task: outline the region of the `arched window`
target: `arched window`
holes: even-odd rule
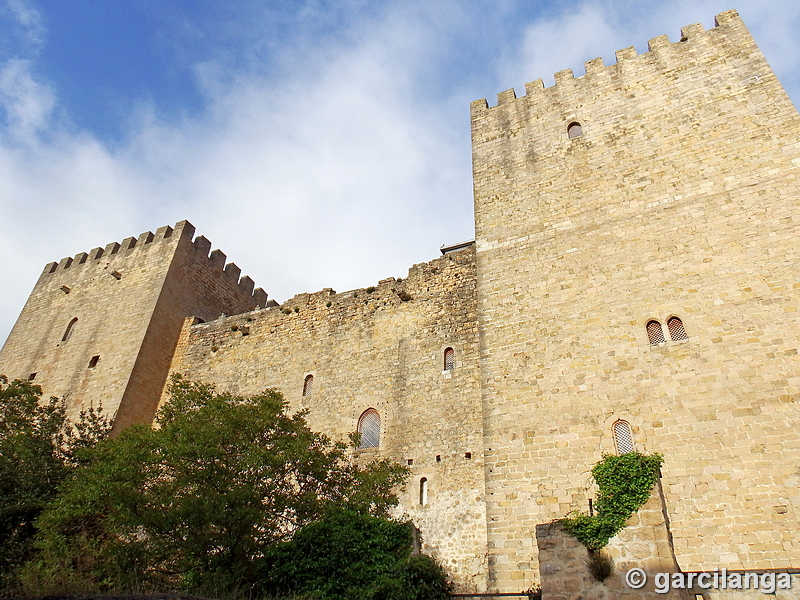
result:
[[[447,348],[444,352],[444,371],[452,371],[455,366],[455,353],[453,348]]]
[[[70,337],[73,331],[74,327],[78,320],[78,318],[73,318],[69,323],[64,333],[62,338],[62,342],[67,341]]]
[[[688,337],[686,333],[682,322],[680,318],[676,317],[671,317],[667,323],[669,334],[672,341],[680,341],[688,339]]]
[[[567,130],[569,138],[576,138],[582,136],[582,128],[581,124],[577,122],[574,122],[569,125]]]
[[[302,394],[303,396],[307,396],[311,395],[312,391],[314,377],[310,374],[305,377]]]
[[[358,433],[361,433],[359,448],[375,448],[379,447],[380,441],[380,417],[378,413],[375,409],[370,408],[363,413],[360,418],[358,424]]]
[[[427,505],[428,501],[428,482],[427,478],[423,477],[420,479],[419,490],[419,504],[423,506]]]
[[[655,320],[650,320],[646,326],[649,343],[654,346],[664,343],[666,341],[664,337],[663,330],[661,323]]]
[[[613,425],[613,434],[616,450],[618,455],[621,455],[634,452],[633,434],[629,422],[622,420],[617,420]]]

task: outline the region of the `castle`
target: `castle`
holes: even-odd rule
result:
[[[525,97],[502,91],[494,108],[481,99],[471,105],[476,241],[444,248],[439,259],[413,266],[404,280],[389,278],[363,290],[299,294],[279,306],[258,289],[186,221],[46,265],[0,355],[0,372],[39,383],[47,394],[67,397],[71,413],[101,401],[118,428],[152,419],[171,371],[243,395],[277,386],[295,409],[308,408],[310,426],[343,441],[356,429],[363,434],[354,460],[388,457],[408,465],[412,474],[400,506],[421,530],[426,550],[440,558],[462,591],[517,592],[540,580],[542,543],[537,544],[537,526],[588,506],[595,493],[587,473],[604,453],[661,452],[665,457],[660,488],[669,536],[649,541],[685,571],[731,569],[785,570],[800,567],[800,335],[800,117],[735,11],[727,11],[706,32],[700,24],[683,28],[680,42],[657,36],[643,55],[630,48],[618,51],[616,65],[590,60],[582,77],[562,70],[549,89],[540,80],[526,85]]]

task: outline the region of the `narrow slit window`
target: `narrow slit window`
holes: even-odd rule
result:
[[[419,490],[419,505],[426,506],[428,502],[428,482],[427,478],[423,477],[420,479]]]
[[[617,420],[613,426],[613,434],[616,450],[618,455],[621,455],[634,452],[633,434],[629,422],[622,420]]]
[[[444,371],[452,371],[455,366],[455,353],[453,348],[447,348],[444,352]]]
[[[37,374],[37,372],[32,372],[34,373],[30,373],[28,377],[28,381],[33,381],[35,378]]]
[[[90,360],[88,366],[88,368],[92,369],[96,367],[100,359],[100,355],[94,355]]]
[[[681,319],[677,317],[671,317],[667,323],[669,334],[672,341],[680,341],[688,339],[688,337],[686,333]]]
[[[73,318],[69,323],[62,337],[62,342],[67,341],[70,337],[79,318]]]
[[[314,376],[310,374],[305,377],[302,393],[302,396],[310,396],[312,392]]]
[[[569,138],[576,138],[582,136],[583,133],[581,124],[577,122],[574,122],[569,125],[567,130]]]
[[[646,326],[649,343],[654,346],[664,343],[666,341],[664,337],[663,329],[661,323],[655,320],[650,320]]]
[[[358,433],[361,435],[360,440],[359,449],[370,448],[378,448],[380,443],[380,417],[378,413],[375,409],[369,409],[361,415],[358,424]]]

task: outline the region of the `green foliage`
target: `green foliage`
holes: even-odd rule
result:
[[[41,403],[41,387],[19,379],[9,383],[6,377],[0,375],[0,541],[0,590],[11,590],[16,584],[16,569],[32,555],[35,520],[54,497],[58,486],[83,460],[83,449],[90,447],[109,431],[109,424],[100,410],[83,411],[78,421],[72,424],[67,420],[63,401],[56,398]]]
[[[653,487],[657,480],[663,458],[660,454],[644,455],[637,453],[629,453],[618,456],[606,454],[591,471],[599,489],[598,496],[595,503],[596,515],[592,516],[576,513],[560,520],[566,530],[580,541],[590,550],[598,550],[606,545],[611,537],[625,527],[627,519],[639,509],[649,498]]]
[[[157,413],[156,428],[135,425],[92,449],[90,465],[64,486],[58,498],[39,519],[41,558],[26,568],[27,582],[56,581],[56,589],[72,588],[84,591],[177,589],[201,594],[254,585],[260,560],[270,547],[291,537],[298,528],[319,519],[333,504],[364,513],[384,514],[398,501],[391,490],[406,479],[406,468],[383,461],[361,469],[348,464],[344,447],[309,429],[302,412],[291,415],[281,393],[270,389],[249,399],[215,392],[212,386],[190,383],[176,376],[171,385],[171,400]]]
[[[299,530],[291,541],[275,547],[267,557],[263,579],[266,592],[280,595],[291,594],[329,600],[431,600],[447,598],[450,588],[442,569],[430,556],[412,555],[413,529],[410,523],[401,523],[349,510],[336,509],[330,512],[322,519]]]

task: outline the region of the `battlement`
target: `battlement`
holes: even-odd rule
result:
[[[97,247],[88,252],[81,252],[72,257],[66,257],[57,262],[48,263],[43,270],[43,277],[61,271],[80,269],[83,265],[105,261],[109,266],[120,257],[131,257],[139,250],[178,241],[184,239],[191,244],[199,258],[204,257],[212,269],[218,270],[221,277],[231,281],[238,286],[242,295],[252,297],[260,307],[266,304],[268,296],[262,288],[254,288],[254,281],[248,276],[240,277],[242,271],[234,262],[226,263],[226,255],[218,249],[211,251],[212,243],[202,235],[194,238],[195,228],[190,222],[184,220],[177,223],[174,227],[168,226],[159,227],[156,232],[146,231],[135,237],[128,237],[120,242],[112,242],[103,247]]]
[[[497,105],[490,108],[485,98],[472,102],[471,109],[473,116],[503,106],[511,105],[516,101],[531,100],[557,93],[566,87],[571,92],[578,86],[591,86],[600,78],[631,74],[644,64],[655,65],[660,70],[665,71],[675,69],[698,59],[691,48],[702,44],[732,45],[741,46],[744,39],[754,46],[754,43],[736,10],[731,10],[718,14],[715,18],[715,27],[708,30],[698,23],[681,28],[681,36],[678,42],[671,43],[667,35],[660,35],[648,41],[648,52],[639,55],[633,46],[619,50],[615,54],[617,63],[605,66],[601,56],[584,63],[585,74],[576,78],[571,68],[554,73],[555,85],[546,88],[541,78],[525,84],[525,95],[518,98],[513,87],[497,94]]]
[[[165,226],[158,229],[155,234],[149,230],[136,237],[129,237],[120,242],[112,242],[103,247],[94,248],[89,253],[81,252],[72,257],[66,257],[57,262],[48,263],[43,270],[43,274],[51,274],[61,270],[79,267],[92,261],[103,259],[108,262],[119,256],[129,256],[134,250],[142,248],[154,243],[162,243],[166,240],[186,237],[191,240],[195,230],[194,226],[186,220],[177,223],[175,227]]]
[[[210,252],[212,244],[208,239],[203,236],[199,236],[192,241],[194,248],[199,257],[204,257],[208,262],[208,267],[213,270],[217,271],[222,278],[228,280],[231,284],[238,285],[240,293],[244,296],[252,297],[259,306],[263,307],[267,304],[268,294],[261,288],[254,288],[254,281],[248,276],[241,276],[241,270],[234,262],[226,262],[227,257],[221,250],[217,249]]]

